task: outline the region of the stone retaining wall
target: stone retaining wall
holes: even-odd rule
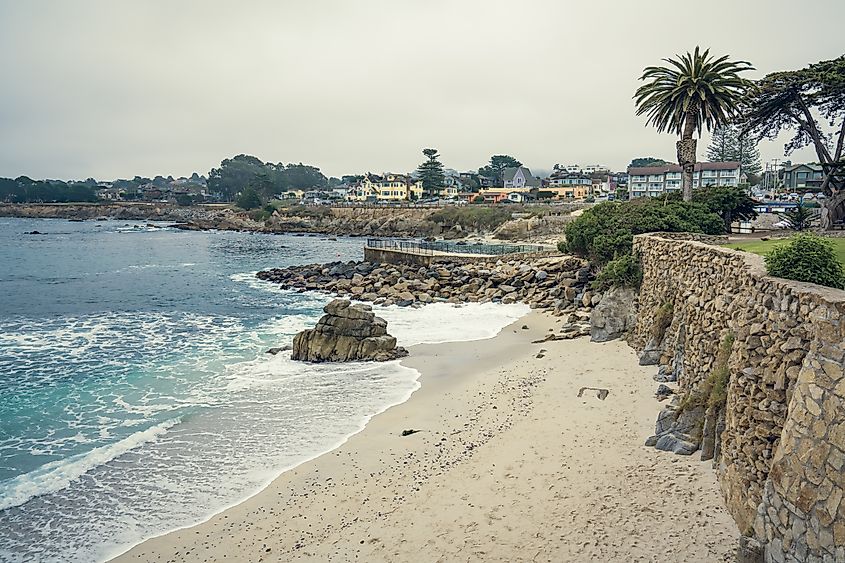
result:
[[[364,260],[373,263],[383,263],[399,265],[414,265],[426,267],[439,263],[465,264],[478,263],[495,263],[499,261],[504,261],[528,258],[538,258],[562,255],[559,251],[555,250],[526,253],[514,253],[502,255],[476,256],[463,256],[456,254],[421,254],[396,249],[372,248],[364,246]]]
[[[714,462],[727,505],[742,532],[764,543],[767,561],[845,561],[845,377],[842,370],[845,357],[845,291],[769,277],[759,256],[688,240],[672,240],[661,234],[635,236],[634,247],[641,257],[644,274],[637,325],[629,340],[637,348],[659,355],[660,372],[676,376],[681,395],[686,401],[711,391],[719,346],[729,343],[727,397],[721,409],[705,404],[708,413],[695,435],[703,452],[707,450],[708,433],[715,442]],[[668,310],[671,318],[662,336],[654,330]]]

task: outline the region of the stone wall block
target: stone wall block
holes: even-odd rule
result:
[[[661,345],[661,371],[680,370],[679,394],[683,397],[706,388],[724,332],[735,333],[724,414],[715,425],[711,416],[705,417],[703,456],[712,455],[727,506],[742,531],[753,534],[764,546],[766,561],[845,561],[845,354],[845,292],[766,276],[761,257],[706,244],[714,242],[676,234],[667,234],[637,235],[633,244],[642,257],[644,278],[639,298],[639,317],[628,341],[640,351],[648,342],[656,311],[667,301],[675,303],[674,315],[683,319],[682,330],[672,325]]]

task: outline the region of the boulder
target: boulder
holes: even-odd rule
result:
[[[590,317],[591,327],[591,341],[598,342],[604,342],[622,337],[636,325],[636,310],[635,305],[637,294],[633,288],[612,288],[601,297],[600,301],[594,308]]]
[[[335,299],[324,307],[325,314],[318,322],[314,329],[308,329],[297,334],[293,342],[292,359],[315,362],[336,361],[387,361],[407,355],[407,350],[396,346],[396,339],[387,333],[387,324],[385,320],[375,316],[370,305],[354,304],[347,300]]]
[[[694,406],[681,410],[674,406],[667,406],[659,413],[655,429],[655,434],[646,440],[645,445],[664,451],[670,451],[680,455],[690,455],[699,449],[701,438],[701,425],[704,415],[704,408],[700,406]]]

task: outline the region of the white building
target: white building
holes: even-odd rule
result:
[[[585,174],[604,173],[608,173],[610,172],[609,168],[603,165],[597,164],[590,165],[584,166],[580,171]]]
[[[628,187],[631,199],[644,196],[655,197],[667,192],[680,191],[682,186],[682,168],[678,165],[660,165],[662,166],[639,167],[628,167],[629,180]],[[736,186],[740,184],[740,166],[738,162],[713,162],[711,163],[696,163],[693,178],[693,188],[712,186]]]
[[[604,165],[596,164],[582,166],[578,164],[563,165],[559,164],[554,164],[554,171],[564,171],[571,174],[585,174],[587,175],[595,173],[609,173],[610,169]]]

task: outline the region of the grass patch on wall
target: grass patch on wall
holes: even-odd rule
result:
[[[728,331],[721,340],[712,371],[699,389],[689,393],[680,402],[677,409],[678,414],[686,410],[701,407],[718,410],[723,409],[725,405],[730,378],[729,360],[735,340],[735,335],[732,331]]]
[[[789,239],[780,239],[776,240],[769,240],[765,241],[759,240],[745,240],[726,244],[725,246],[732,249],[745,251],[764,256],[776,247],[785,245],[789,243]],[[834,238],[832,237],[827,239],[833,244],[835,254],[839,262],[845,265],[845,238]]]
[[[664,302],[658,309],[655,314],[654,323],[652,327],[651,336],[654,342],[657,343],[661,342],[667,330],[671,324],[673,317],[673,304],[670,302]]]

